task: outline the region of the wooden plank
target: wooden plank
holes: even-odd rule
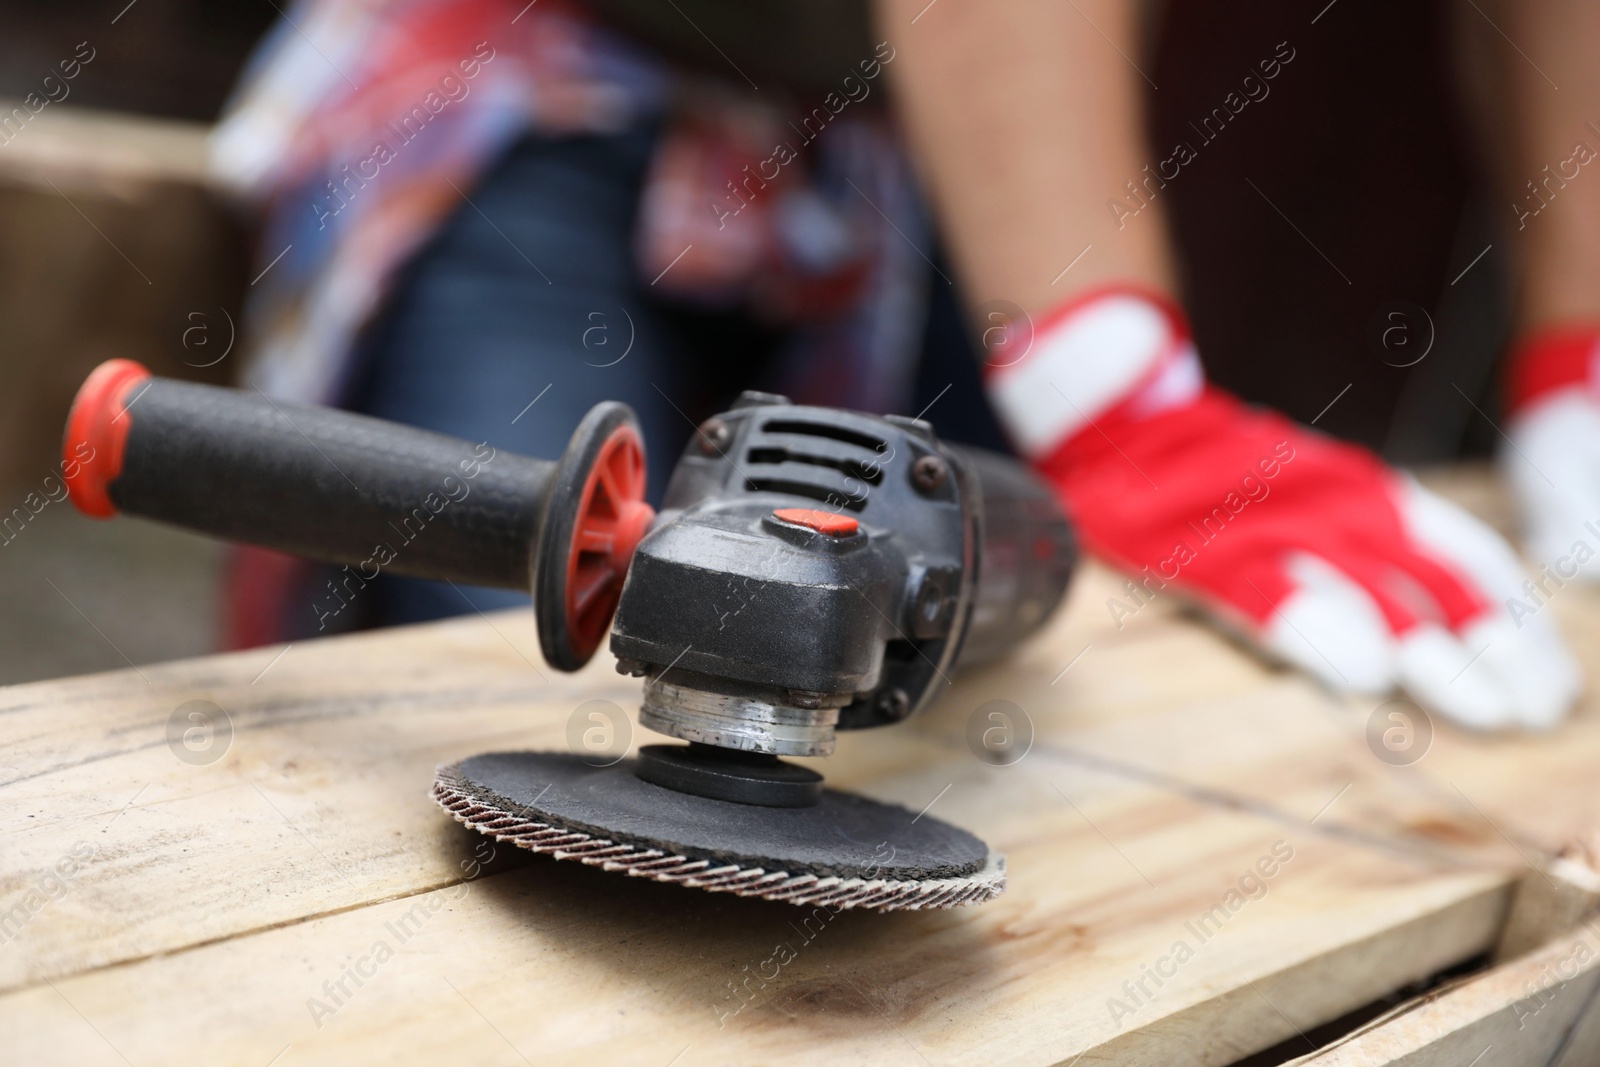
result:
[[[95,860],[70,894],[32,917],[0,960],[1,989],[443,885],[460,875],[442,845],[452,832],[426,794],[434,765],[482,748],[562,742],[565,713],[586,698],[627,696],[627,683],[599,663],[577,680],[545,669],[545,680],[501,634],[511,635],[536,660],[531,620],[507,618],[295,646],[10,689],[0,711],[10,775],[0,822],[9,846],[0,857],[0,883],[9,898],[82,841],[95,849]],[[224,756],[210,764],[183,763],[168,745],[168,723],[190,701],[213,701],[234,733]]]
[[[424,796],[435,763],[489,748],[563,745],[567,716],[587,698],[633,705],[637,687],[599,662],[576,678],[537,672],[531,619],[512,614],[259,652],[8,689],[0,701],[0,744],[12,769],[1,816],[0,904],[13,906],[82,841],[93,853],[58,899],[42,899],[0,957],[0,1031],[26,1062],[122,1054],[137,1062],[264,1062],[289,1043],[306,1061],[360,1056],[418,1063],[445,1049],[509,1057],[496,1027],[519,1049],[554,1060],[632,1059],[643,1045],[667,1058],[686,1044],[730,1061],[1011,1056],[1021,1063],[1064,1063],[1088,1050],[1121,1062],[1222,1064],[1283,1039],[1494,944],[1513,877],[1492,850],[1416,847],[1386,826],[1309,820],[1333,797],[1349,752],[1303,732],[1318,720],[1315,702],[1230,753],[1275,782],[1286,751],[1306,778],[1274,808],[1087,758],[1119,742],[1181,769],[1214,748],[1230,702],[1260,717],[1311,692],[1232,652],[1207,630],[1149,614],[1142,657],[1137,632],[1105,632],[1092,602],[1110,578],[1087,571],[1071,610],[1009,669],[963,679],[927,721],[849,738],[827,767],[832,780],[972,827],[1011,855],[1012,889],[995,905],[946,914],[840,916],[743,1009],[733,986],[763,968],[805,915],[786,906],[730,900],[539,860],[463,883],[480,839],[443,818]],[[1034,751],[1010,768],[982,764],[963,741],[967,716],[991,699],[1018,697],[1039,729]],[[425,932],[331,1018],[313,1019],[312,998],[383,939],[387,924],[434,900]],[[191,699],[224,707],[235,733],[223,758],[200,767],[177,760],[166,741],[168,717]],[[1241,882],[1282,840],[1295,854],[1270,880]],[[1097,636],[1117,652],[1061,668]],[[1191,708],[1201,725],[1184,729],[1171,707]],[[1145,968],[1177,969],[1157,987]],[[1211,913],[1205,942],[1188,926]],[[1194,956],[1175,967],[1180,940]]]
[[[1338,1041],[1332,1047],[1295,1062],[1324,1067],[1382,1063],[1388,1067],[1444,1067],[1448,1065],[1541,1064],[1551,1067],[1583,1067],[1600,1061],[1600,930],[1596,923],[1600,883],[1589,854],[1576,850],[1552,860],[1539,860],[1514,889],[1495,955],[1498,966],[1424,995]]]
[[[1589,685],[1579,708],[1559,730],[1545,735],[1482,736],[1448,729],[1436,733],[1434,748],[1415,766],[1442,788],[1465,794],[1518,843],[1553,855],[1573,846],[1600,855],[1600,776],[1593,775],[1590,755],[1600,749],[1600,718],[1595,697],[1600,676],[1600,588],[1560,582],[1558,576],[1545,582],[1548,592],[1538,610],[1551,613],[1582,666]],[[1484,467],[1438,469],[1423,474],[1424,483],[1458,502],[1507,536],[1515,536],[1518,525],[1510,500]],[[1541,561],[1527,561],[1530,574],[1540,571]]]
[[[0,140],[0,261],[0,318],[7,326],[0,355],[7,388],[0,396],[0,487],[14,496],[9,508],[59,470],[61,431],[71,399],[89,371],[106,358],[139,359],[157,374],[217,382],[233,377],[243,351],[241,302],[252,272],[242,217],[226,208],[207,182],[207,125],[78,108],[71,104],[50,104],[19,130],[14,120]],[[11,115],[15,101],[0,101],[0,117]]]
[[[0,1045],[23,1062],[265,1062],[291,1044],[296,1060],[513,1056],[507,1046],[551,1060],[637,1060],[642,1046],[663,1062],[686,1046],[728,1062],[879,1058],[1223,1064],[1296,1034],[1496,944],[1510,890],[1547,847],[1595,823],[1560,801],[1600,751],[1589,709],[1555,740],[1482,741],[1442,731],[1420,764],[1394,768],[1366,748],[1362,703],[1334,700],[1293,674],[1269,671],[1160,599],[1119,628],[1104,607],[1118,580],[1087,568],[1063,617],[1007,665],[961,679],[933,712],[902,727],[847,737],[826,767],[832,781],[971,827],[1011,855],[1012,889],[994,905],[944,914],[812,916],[793,908],[644,884],[569,865],[500,855],[480,873],[480,838],[446,820],[424,795],[434,764],[490,748],[564,746],[568,716],[586,699],[635,706],[638,686],[599,662],[577,677],[540,670],[530,618],[515,613],[9,689],[0,693],[0,990]],[[989,766],[968,750],[967,723],[996,700],[1011,701],[1033,725],[1033,747],[1012,767]],[[196,699],[225,708],[233,740],[215,763],[184,763],[168,745],[168,719]],[[378,976],[357,987],[345,973],[385,939],[395,943]],[[1278,842],[1295,853],[1267,879],[1251,874]],[[796,958],[760,980],[788,941]],[[1600,616],[1570,597],[1579,628]],[[403,917],[427,929],[399,944]]]
[[[1495,962],[1504,962],[1541,947],[1553,938],[1577,927],[1600,907],[1600,876],[1588,860],[1575,855],[1565,855],[1550,861],[1541,861],[1520,880],[1511,897],[1506,923],[1495,951]]]
[[[1531,953],[1422,1000],[1319,1053],[1294,1062],[1309,1067],[1353,1067],[1379,1064],[1391,1067],[1514,1067],[1536,1063],[1553,1067],[1584,1067],[1600,1060],[1600,939],[1592,925],[1570,931]]]
[[[666,1062],[686,1047],[712,1062],[1006,1061],[1062,1064],[1089,1047],[1106,1063],[1227,1063],[1261,1042],[1293,1036],[1299,1002],[1351,962],[1412,965],[1405,951],[1483,928],[1475,905],[1442,911],[1428,938],[1390,938],[1393,954],[1334,953],[1281,978],[1262,973],[1240,991],[1235,953],[1263,962],[1298,920],[1269,918],[1184,974],[1185,988],[1119,1033],[1104,1011],[1106,968],[1133,979],[1167,947],[1144,939],[1095,939],[1125,917],[1140,918],[1101,883],[1098,906],[1059,910],[1037,894],[992,908],[981,918],[942,914],[889,917],[849,914],[802,929],[760,904],[712,897],[666,902],[650,886],[547,863],[459,890],[443,890],[14,993],[0,1001],[0,1028],[17,1062],[265,1063],[292,1044],[294,1063],[471,1060],[515,1062],[504,1044],[539,1062]],[[795,957],[769,989],[755,985],[743,1010],[732,986],[773,958],[779,944],[790,944]],[[1350,857],[1301,855],[1320,866],[1304,880],[1319,881]],[[1064,850],[1087,865],[1096,842],[1083,841]],[[367,975],[360,987],[344,978],[348,968]],[[1283,911],[1307,903],[1283,896]],[[346,980],[345,996],[324,986]],[[1343,932],[1336,914],[1327,932]]]
[[[1429,756],[1409,767],[1383,761],[1368,747],[1367,722],[1385,699],[1333,696],[1299,673],[1265,669],[1254,656],[1188,617],[1173,598],[1157,598],[1119,630],[1105,602],[1130,602],[1116,579],[1097,569],[1080,575],[1067,623],[971,682],[987,697],[1010,699],[1029,713],[1039,736],[1039,753],[1074,765],[1101,767],[1217,804],[1236,806],[1291,825],[1314,819],[1321,830],[1411,852],[1454,856],[1519,871],[1525,868],[1524,855],[1458,793],[1422,770]],[[974,704],[954,697],[911,724],[911,729],[957,737]],[[1451,727],[1436,723],[1435,744]]]
[[[138,186],[158,182],[173,182],[203,186],[210,185],[207,141],[212,127],[208,124],[51,103],[20,128],[13,122],[6,130],[0,161],[0,179],[35,183],[48,187],[47,180],[73,188],[92,186],[127,193]],[[18,108],[27,113],[20,100],[0,98],[0,116],[11,116]]]

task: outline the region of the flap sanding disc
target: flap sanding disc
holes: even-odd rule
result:
[[[508,752],[481,755],[439,769],[432,795],[456,819],[497,839],[539,852],[633,875],[714,891],[835,908],[920,909],[979,903],[999,895],[1005,887],[1004,861],[975,836],[929,816],[918,817],[906,809],[827,788],[813,807],[783,808],[741,804],[678,792],[637,778],[632,759],[597,768],[571,753]]]

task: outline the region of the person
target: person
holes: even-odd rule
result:
[[[1175,291],[1172,247],[1162,224],[1115,230],[1097,194],[1143,172],[1139,76],[1099,32],[1132,51],[1138,6],[1121,0],[1095,0],[1066,6],[1031,0],[982,9],[954,3],[935,20],[913,0],[883,0],[885,24],[921,20],[901,46],[899,106],[968,291],[1009,296],[1038,322],[1029,357],[990,370],[991,394],[1020,447],[1060,490],[1088,548],[1127,571],[1169,584],[1263,649],[1340,688],[1374,693],[1399,684],[1423,705],[1472,727],[1549,727],[1570,708],[1582,680],[1547,613],[1511,615],[1527,580],[1508,545],[1472,517],[1360,451],[1249,408],[1205,383],[1181,315],[1164,295]],[[1506,471],[1521,503],[1535,553],[1567,552],[1597,511],[1595,344],[1600,335],[1600,265],[1595,240],[1600,185],[1572,182],[1560,194],[1583,204],[1562,225],[1531,228],[1519,248],[1521,337],[1512,360]],[[1600,74],[1585,59],[1585,43],[1600,39],[1600,13],[1573,0],[1506,6],[1507,32],[1558,72],[1566,92],[1551,92],[1531,65],[1511,64],[1513,170],[1531,173],[1587,129],[1583,109],[1600,95]],[[1056,292],[1064,262],[1091,241],[1095,247],[1070,273],[1075,296]],[[1249,504],[1251,479],[1271,503]]]
[[[1209,386],[1182,311],[1163,201],[1152,198],[1136,226],[1117,227],[1104,196],[1147,170],[1141,81],[1132,66],[1142,8],[1135,0],[1023,0],[981,7],[958,0],[878,0],[869,25],[861,3],[759,4],[719,45],[691,17],[718,4],[703,0],[677,12],[702,39],[626,0],[575,6],[557,0],[303,0],[261,52],[213,146],[219,171],[269,206],[261,251],[266,270],[252,309],[260,388],[295,400],[331,403],[550,456],[590,402],[623,398],[639,410],[653,456],[670,456],[714,396],[754,383],[812,401],[883,411],[902,405],[917,362],[947,337],[939,307],[958,289],[975,334],[984,390],[1010,442],[1057,491],[1087,550],[1127,574],[1134,597],[1179,596],[1258,648],[1340,690],[1377,694],[1399,686],[1424,706],[1475,729],[1552,727],[1574,703],[1582,680],[1548,613],[1513,609],[1533,592],[1513,551],[1494,531],[1363,450],[1321,435]],[[1560,174],[1561,196],[1580,206],[1565,225],[1533,228],[1518,246],[1520,338],[1511,362],[1505,471],[1521,505],[1534,553],[1550,554],[1582,537],[1580,520],[1600,519],[1600,429],[1594,356],[1600,332],[1600,269],[1593,239],[1600,188]],[[1600,75],[1582,61],[1600,18],[1575,0],[1548,0],[1501,13],[1573,91],[1544,94],[1531,71],[1511,67],[1513,170],[1533,174],[1577,132]],[[387,618],[402,621],[487,606],[484,594],[391,581]],[[929,255],[936,232],[950,262]]]

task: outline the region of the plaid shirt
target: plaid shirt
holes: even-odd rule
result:
[[[741,308],[766,321],[792,326],[781,383],[797,400],[890,411],[906,398],[919,342],[929,271],[918,248],[926,245],[929,225],[893,133],[863,100],[886,89],[876,80],[894,52],[885,45],[840,76],[840,90],[806,103],[679,71],[558,0],[299,0],[257,51],[212,142],[213,168],[227,185],[264,208],[265,219],[246,326],[254,350],[247,376],[270,395],[303,402],[337,403],[344,394],[359,333],[380,310],[396,273],[461,204],[482,175],[511,145],[532,132],[554,137],[616,133],[650,122],[663,127],[641,196],[633,253],[638,275],[667,299],[705,307]]]

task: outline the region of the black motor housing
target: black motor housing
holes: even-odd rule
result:
[[[837,728],[852,729],[898,722],[930,702],[958,667],[1002,654],[1042,625],[1064,597],[1075,556],[1071,532],[1049,489],[1007,456],[940,443],[928,422],[791,404],[770,394],[746,393],[731,411],[704,424],[674,471],[662,512],[635,552],[613,624],[610,646],[626,667],[682,694],[710,690],[733,699],[752,727],[708,736],[705,724],[673,728],[675,712],[652,707],[647,682],[647,726],[691,740],[780,754],[826,754],[826,747],[762,743],[764,721],[780,736],[787,709],[837,708]]]

